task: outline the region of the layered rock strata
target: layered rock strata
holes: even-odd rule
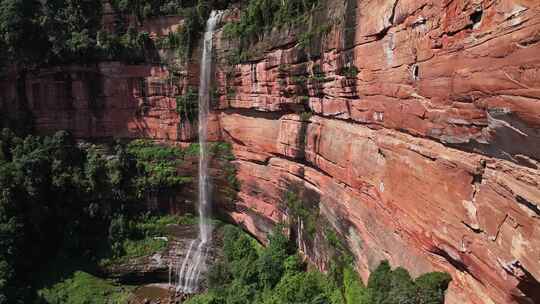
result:
[[[251,62],[223,69],[219,79],[235,95],[221,101],[220,124],[223,138],[233,142],[241,185],[241,205],[233,217],[263,240],[269,224],[285,219],[284,192],[299,184],[317,193],[320,212],[347,241],[357,259],[359,272],[365,280],[380,260],[387,259],[394,265],[406,266],[414,275],[433,270],[445,270],[452,274],[453,280],[447,295],[447,303],[535,303],[540,301],[540,253],[538,249],[540,205],[540,95],[540,17],[539,4],[532,1],[350,1],[327,4],[326,12],[316,15],[310,25],[287,31],[274,31],[258,44],[264,51],[254,55]],[[319,24],[335,20],[343,16],[329,34],[302,47],[297,43],[303,32],[312,31]],[[308,255],[317,262],[323,253],[308,249]],[[222,49],[231,48],[226,41]]]
[[[447,271],[454,277],[447,294],[447,303],[538,303],[540,299],[540,4],[533,0],[350,0],[326,2],[308,24],[273,31],[252,47],[249,62],[231,66],[227,59],[238,46],[216,35],[216,91],[221,96],[212,118],[212,138],[231,141],[236,158],[237,176],[241,185],[236,202],[219,205],[231,217],[262,240],[273,225],[288,216],[282,201],[286,192],[299,187],[310,190],[310,202],[348,244],[355,256],[359,272],[365,280],[381,259],[388,259],[393,266],[404,266],[414,275],[433,270]],[[141,77],[147,82],[167,80],[167,71],[158,66],[132,67],[116,64],[103,64],[88,73],[105,78],[98,99],[85,97],[96,90],[84,89],[94,81],[79,81],[78,70],[69,70],[73,84],[69,94],[33,103],[34,83],[41,83],[38,96],[48,96],[58,79],[44,71],[37,81],[30,78],[25,89],[39,132],[68,128],[80,137],[145,137],[175,142],[193,140],[191,124],[176,113],[175,94],[164,94],[168,89],[150,89],[146,103],[137,93]],[[301,248],[316,265],[325,268],[325,254],[315,246]],[[102,100],[96,113],[89,100]],[[10,96],[13,87],[6,86],[3,95]],[[320,25],[330,25],[330,32],[320,31]],[[226,21],[239,15],[233,12],[225,16]],[[315,33],[306,42],[305,33]]]

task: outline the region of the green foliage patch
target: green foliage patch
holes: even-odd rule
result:
[[[317,26],[310,30],[303,33],[299,36],[298,42],[300,47],[303,48],[309,47],[314,40],[326,35],[330,33],[332,26],[328,24],[323,24]]]
[[[131,288],[119,285],[111,281],[98,278],[86,272],[80,271],[76,271],[66,278],[50,287],[39,290],[40,297],[47,303],[54,304],[122,304],[127,303]]]
[[[296,193],[292,191],[288,191],[285,196],[285,203],[289,213],[289,217],[293,222],[294,225],[299,225],[301,220],[304,231],[306,233],[307,237],[311,239],[315,236],[316,230],[317,221],[319,213],[317,208],[309,207]],[[303,120],[309,120],[309,114],[303,114],[309,112],[305,112],[301,114]]]
[[[176,98],[176,110],[179,115],[184,119],[188,120],[192,122],[197,118],[198,114],[198,93],[197,89],[192,87],[188,87],[185,94],[181,95]]]
[[[240,20],[236,22],[230,22],[225,25],[223,29],[224,37],[238,42],[239,47],[232,52],[229,59],[229,64],[237,64],[248,60],[250,56],[250,45],[262,39],[266,33],[270,32],[274,28],[306,23],[309,18],[310,12],[319,6],[319,0],[250,0],[246,8],[242,10]]]
[[[245,41],[252,41],[261,38],[264,33],[270,31],[272,28],[289,25],[306,21],[308,17],[307,13],[316,8],[318,4],[318,0],[309,0],[305,1],[297,0],[250,0],[246,9],[243,10],[239,21],[226,24],[224,28],[224,36],[236,39],[241,38]]]
[[[186,304],[290,304],[294,303],[331,304],[400,304],[404,303],[417,304],[444,304],[444,293],[451,279],[448,274],[436,272],[425,274],[414,280],[404,268],[397,268],[393,271],[387,261],[383,261],[371,275],[365,287],[355,271],[352,258],[348,255],[344,243],[333,230],[328,230],[325,234],[330,245],[336,246],[341,255],[336,255],[340,260],[332,263],[328,274],[309,269],[297,253],[294,244],[282,232],[284,227],[278,224],[268,237],[268,246],[262,247],[252,238],[237,227],[226,226],[224,230],[224,258],[210,268],[208,279],[209,291],[188,300]],[[286,199],[294,210],[303,209],[299,205],[299,200],[295,194],[289,194]]]
[[[157,218],[146,214],[147,208],[140,198],[157,191],[168,193],[177,190],[187,181],[175,170],[183,154],[182,150],[157,145],[143,141],[137,141],[127,145],[118,144],[110,149],[104,146],[78,143],[66,132],[58,132],[52,137],[29,136],[21,139],[5,128],[0,134],[0,303],[31,303],[35,295],[35,274],[44,265],[58,257],[68,260],[74,258],[97,262],[100,252],[111,252],[113,257],[134,256],[163,248],[163,242],[152,238],[160,235],[167,224],[181,220],[174,218]]]
[[[106,252],[106,257],[99,261],[99,265],[108,266],[124,262],[132,258],[144,256],[157,252],[165,248],[168,242],[161,237],[167,237],[168,233],[167,228],[170,225],[192,225],[196,224],[196,218],[189,215],[181,216],[173,215],[157,216],[146,213],[136,217],[128,218],[121,214],[113,218],[109,226],[108,237],[110,252]]]
[[[388,304],[398,304],[402,303],[421,304],[428,303],[433,304],[444,303],[444,291],[448,288],[451,278],[447,273],[435,272],[424,274],[413,281],[406,269],[399,267],[392,270],[388,262],[384,260],[371,275],[368,281],[367,291],[363,296],[363,303]]]
[[[353,65],[349,65],[339,69],[341,70],[337,73],[340,75],[344,76],[348,78],[356,78],[359,72],[358,68]]]
[[[312,271],[306,272],[306,266],[297,255],[294,245],[281,232],[282,226],[278,226],[269,237],[268,247],[263,248],[254,240],[236,227],[227,226],[224,233],[224,261],[213,266],[209,273],[210,292],[191,298],[187,303],[191,304],[212,303],[250,303],[267,304],[312,303],[340,303],[341,295],[338,288],[328,277],[321,273]]]
[[[152,42],[147,32],[138,32],[132,26],[124,33],[112,33],[101,30],[96,33],[96,56],[102,60],[118,60],[129,63],[139,63],[144,62],[149,55],[148,53]]]
[[[134,180],[140,198],[145,193],[152,191],[161,191],[170,189],[174,189],[179,186],[193,181],[191,176],[182,176],[177,170],[177,168],[183,160],[183,153],[179,148],[175,147],[162,146],[154,144],[150,141],[146,140],[135,140],[127,145],[127,152],[136,157],[137,167],[139,173]]]
[[[182,9],[187,5],[193,5],[193,1],[169,0],[112,0],[111,3],[113,7],[118,11],[135,16],[141,21],[149,17],[168,15],[177,15],[182,13]]]
[[[141,63],[155,58],[155,47],[177,49],[179,57],[189,56],[192,49],[204,29],[205,22],[214,4],[205,0],[192,1],[166,0],[114,0],[110,1],[115,12],[115,22],[112,29],[102,27],[103,9],[103,1],[72,0],[52,1],[17,0],[0,0],[0,59],[6,63],[13,62],[23,64],[26,69],[45,64],[93,63],[100,61],[118,60],[130,63]],[[184,17],[184,23],[177,31],[158,41],[155,46],[147,32],[140,32],[135,29],[147,18],[165,15],[179,15]],[[135,16],[136,23],[129,21]]]

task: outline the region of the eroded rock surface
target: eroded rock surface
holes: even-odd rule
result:
[[[355,255],[359,272],[365,280],[381,259],[388,259],[393,266],[406,266],[414,275],[435,270],[447,271],[454,277],[446,296],[447,303],[539,303],[540,296],[540,4],[533,0],[349,0],[344,2],[329,1],[311,24],[333,24],[331,32],[301,48],[297,42],[300,33],[309,31],[311,25],[273,32],[252,48],[256,51],[248,63],[230,66],[224,58],[235,45],[216,37],[216,79],[221,96],[212,118],[212,138],[231,141],[236,159],[237,175],[241,185],[236,202],[219,205],[232,218],[262,240],[273,225],[287,216],[282,202],[285,192],[298,185],[314,193],[320,213],[347,242]],[[105,77],[101,100],[105,101],[95,114],[84,94],[85,81],[77,81],[77,70],[67,73],[74,79],[68,106],[53,100],[51,104],[30,104],[40,132],[68,128],[80,137],[147,137],[175,142],[192,140],[194,128],[176,114],[174,99],[156,89],[150,88],[146,110],[140,111],[145,99],[137,97],[137,84],[140,78],[165,83],[167,72],[159,67],[132,67],[105,63],[97,68],[98,75]],[[310,248],[301,248],[320,268],[326,267],[324,253]],[[13,95],[13,87],[6,86],[2,101]],[[27,85],[27,96],[34,94],[31,80]],[[38,93],[44,96],[57,91],[47,89]],[[235,19],[234,13],[224,19]]]
[[[221,81],[237,94],[221,101],[220,124],[223,138],[233,142],[241,185],[239,208],[231,216],[263,240],[270,226],[287,216],[282,202],[285,193],[293,185],[302,185],[318,194],[320,211],[348,243],[357,258],[359,271],[364,280],[382,258],[406,267],[415,275],[431,270],[444,270],[452,274],[453,280],[447,295],[447,303],[535,303],[540,301],[540,253],[539,249],[540,181],[539,161],[540,157],[540,55],[540,5],[532,1],[414,1],[389,1],[350,1],[328,4],[327,15],[314,23],[331,20],[345,11],[356,13],[345,17],[329,34],[307,48],[300,48],[293,40],[303,30],[274,33],[264,39],[272,46],[249,63],[236,66],[233,72],[223,67]],[[321,253],[308,249],[308,254],[318,265]]]

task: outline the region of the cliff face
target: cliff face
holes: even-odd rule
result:
[[[539,219],[540,211],[540,90],[540,6],[535,1],[464,1],[404,0],[360,1],[332,2],[304,28],[275,31],[256,46],[265,51],[253,55],[251,63],[237,65],[233,71],[223,68],[220,79],[235,96],[221,101],[220,122],[223,137],[234,143],[241,185],[241,202],[233,217],[263,239],[269,218],[275,223],[286,216],[283,200],[284,194],[294,184],[316,193],[320,212],[348,243],[357,259],[359,271],[364,280],[381,259],[387,259],[394,265],[402,265],[416,274],[432,270],[445,270],[452,274],[453,281],[447,295],[447,303],[536,303],[540,301]],[[302,48],[295,42],[302,34],[332,20],[340,20],[330,33]],[[317,262],[325,255],[315,248],[306,248],[307,255]],[[223,41],[220,50],[234,48]]]
[[[288,189],[302,189],[321,216],[321,222],[332,227],[345,240],[356,257],[358,269],[364,280],[382,258],[410,270],[413,275],[435,270],[447,271],[454,277],[446,297],[448,303],[540,303],[540,7],[536,0],[350,0],[342,2],[332,0],[305,26],[272,32],[256,45],[248,63],[230,66],[225,59],[236,46],[217,36],[216,82],[220,97],[211,122],[213,138],[232,142],[241,186],[236,204],[223,204],[220,208],[262,240],[274,224],[288,217],[282,202]],[[158,66],[129,66],[117,64],[102,64],[88,71],[64,67],[61,74],[48,70],[27,78],[26,97],[37,122],[36,129],[44,133],[68,128],[81,137],[146,137],[176,142],[193,140],[193,126],[175,112],[175,97],[196,80],[170,80],[167,70]],[[325,252],[312,242],[300,240],[301,249],[320,267],[325,268]],[[321,24],[334,24],[331,31],[301,44],[297,43],[303,33],[312,32]]]
[[[59,129],[69,129],[78,137],[100,138],[105,137],[125,137],[129,138],[148,137],[166,140],[185,141],[192,138],[191,128],[181,128],[180,118],[175,111],[176,105],[174,97],[179,92],[173,92],[178,88],[170,84],[167,70],[158,66],[128,66],[118,63],[104,63],[94,67],[63,67],[57,71],[48,69],[27,78],[27,92],[28,104],[35,117],[35,128],[43,133],[49,133]]]

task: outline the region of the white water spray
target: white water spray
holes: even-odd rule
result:
[[[199,234],[198,239],[192,241],[182,264],[178,263],[175,272],[178,276],[175,278],[176,291],[187,293],[192,293],[197,292],[199,285],[199,278],[202,271],[206,269],[206,259],[211,242],[212,227],[209,221],[210,205],[210,186],[208,178],[208,161],[209,161],[207,148],[207,122],[210,98],[209,89],[211,79],[212,45],[213,32],[220,15],[220,12],[212,11],[206,25],[200,68],[199,102],[198,113],[198,135],[200,151],[199,162],[198,190],[199,194],[199,204],[198,208],[199,216]]]

